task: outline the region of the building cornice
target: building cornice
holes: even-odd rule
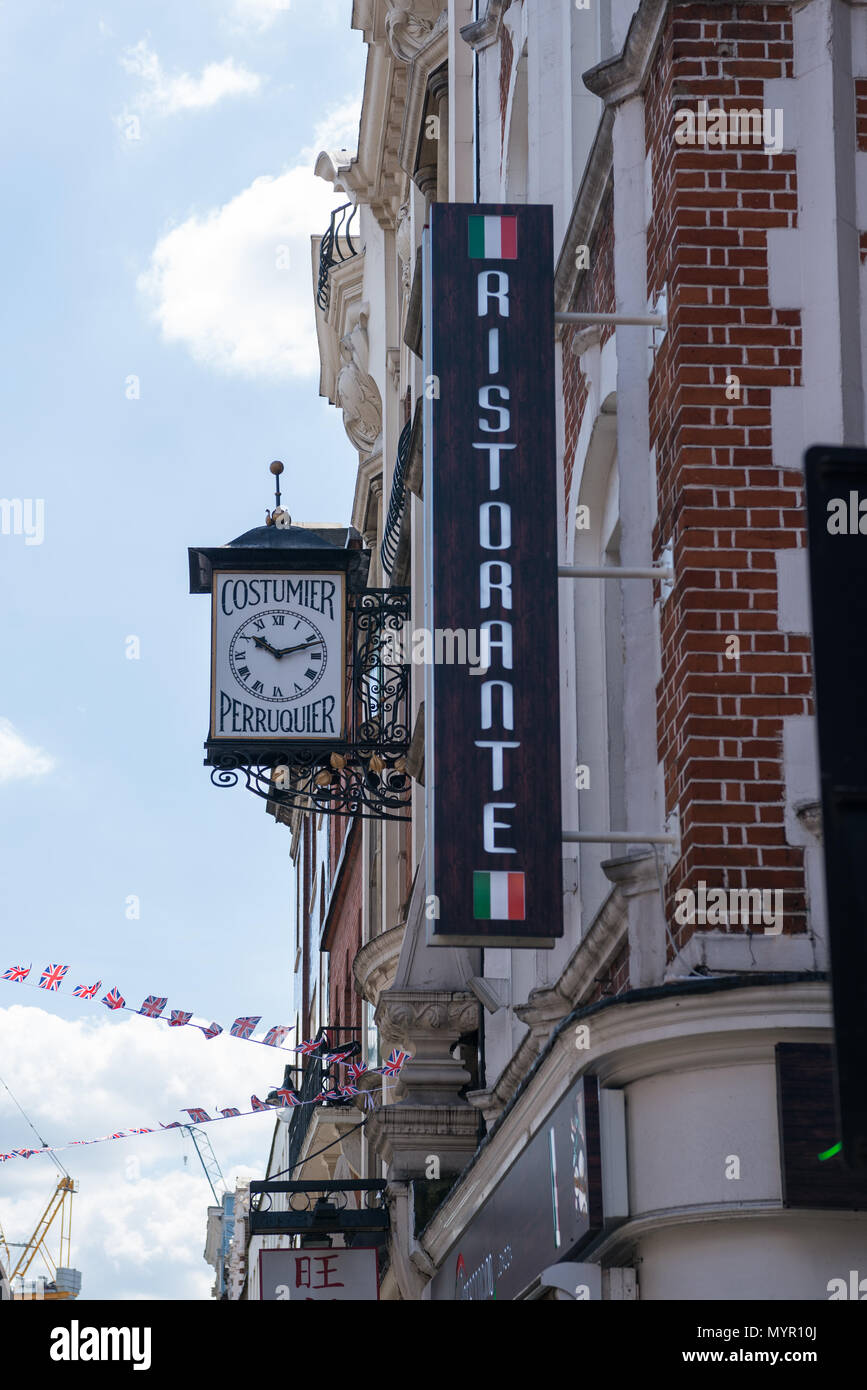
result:
[[[362,28],[368,48],[359,130],[358,151],[346,167],[341,167],[339,185],[352,192],[357,202],[367,204],[383,228],[394,229],[405,190],[405,180],[399,166],[398,151],[406,93],[406,65],[395,57],[386,37],[384,22],[386,9],[380,0],[360,14],[358,5],[353,13],[352,28]]]
[[[669,9],[669,0],[642,0],[630,23],[623,48],[618,55],[608,58],[583,73],[582,79],[587,89],[603,99],[607,105],[616,105],[636,94],[644,87]]]
[[[462,27],[460,33],[465,42],[476,51],[482,50],[495,42],[498,37],[503,17],[512,0],[487,0],[485,13],[476,20]]]
[[[446,9],[438,18],[434,24],[427,42],[419,48],[414,58],[407,66],[407,86],[398,156],[401,167],[411,178],[415,172],[417,157],[421,142],[422,126],[427,99],[428,82],[433,73],[448,60],[448,13]]]
[[[748,1064],[771,1059],[776,1041],[830,1041],[832,1034],[829,985],[823,975],[766,975],[750,981],[706,980],[639,990],[577,1010],[565,1018],[512,1101],[488,1133],[458,1181],[420,1237],[420,1243],[437,1267],[568,1088],[586,1071],[596,1074],[604,1084],[619,1088],[643,1076],[715,1066]],[[575,1048],[574,1026],[581,1021],[589,1024],[590,1048]]]
[[[395,976],[406,926],[404,922],[379,934],[363,945],[355,957],[352,968],[358,992],[376,1009],[382,991],[391,987]]]
[[[501,1114],[526,1077],[560,1021],[593,992],[599,976],[605,972],[627,938],[628,924],[625,898],[616,886],[608,895],[586,934],[576,948],[555,985],[546,988],[532,990],[526,1004],[516,1007],[515,1014],[529,1028],[492,1087],[487,1090],[474,1092],[468,1097],[477,1108],[481,1109],[488,1123]]]

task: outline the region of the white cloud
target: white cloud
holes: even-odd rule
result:
[[[55,765],[54,759],[40,749],[27,744],[8,719],[0,718],[0,782],[22,779],[30,779],[42,776],[52,771]]]
[[[324,232],[336,201],[333,190],[303,163],[276,176],[261,176],[228,203],[202,216],[192,216],[158,240],[147,271],[139,277],[139,289],[145,294],[167,341],[185,344],[195,359],[227,373],[276,379],[310,376],[318,371],[310,255],[310,234]]]
[[[279,16],[291,9],[291,0],[234,0],[234,9],[237,18],[244,22],[248,22],[259,28],[267,28],[277,20]],[[301,0],[301,3],[309,4],[311,0]]]
[[[104,1010],[70,1021],[36,1007],[13,1005],[0,1011],[0,1048],[4,1078],[44,1139],[53,1144],[186,1118],[179,1107],[202,1106],[213,1116],[219,1105],[248,1109],[251,1093],[263,1096],[280,1081],[288,1053],[272,1054],[225,1036],[207,1042],[201,1035],[137,1017],[109,1018]],[[190,1141],[175,1130],[68,1149],[58,1156],[79,1184],[72,1226],[72,1265],[83,1274],[82,1297],[120,1299],[209,1298],[214,1272],[203,1262],[207,1208],[214,1200]],[[1,1166],[0,1221],[9,1240],[27,1240],[56,1184],[58,1173],[47,1154],[25,1160],[9,1160]],[[274,1117],[263,1114],[216,1123],[206,1130],[230,1188],[239,1172],[263,1174],[273,1131]],[[0,1088],[0,1151],[39,1143],[4,1089]],[[47,1241],[56,1258],[56,1231]]]
[[[158,56],[149,46],[147,40],[143,39],[123,53],[121,61],[126,71],[142,79],[144,85],[139,100],[142,107],[163,115],[170,115],[183,110],[202,110],[213,106],[226,97],[254,94],[262,86],[262,78],[230,58],[205,66],[198,78],[184,72],[170,77],[165,72]]]
[[[357,149],[361,108],[361,97],[354,97],[326,113],[322,120],[317,124],[311,144],[302,152],[302,156],[313,160],[320,151],[345,148],[353,152]]]

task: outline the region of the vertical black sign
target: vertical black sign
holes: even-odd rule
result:
[[[839,1150],[839,1133],[835,1111],[833,1053],[831,1046],[805,1043],[778,1043],[775,1049],[777,1074],[780,1157],[783,1203],[789,1208],[867,1210],[867,1174],[850,1172]]]
[[[805,455],[812,607],[813,651],[835,1033],[837,1085],[844,1159],[851,1167],[867,1167],[867,834],[867,450],[814,446]]]
[[[552,210],[547,206],[484,206],[435,203],[425,250],[425,427],[426,617],[433,661],[426,665],[426,823],[429,941],[441,944],[549,946],[563,933],[558,645],[557,506],[554,388],[553,255]]]

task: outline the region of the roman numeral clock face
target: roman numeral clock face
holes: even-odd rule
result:
[[[340,573],[216,573],[213,581],[212,739],[328,740],[339,741],[343,734],[344,694],[344,575]]]
[[[324,635],[307,617],[291,610],[264,610],[260,616],[251,617],[240,624],[230,642],[229,651],[230,668],[238,683],[249,694],[269,702],[282,702],[306,696],[321,679],[327,667],[327,649]]]

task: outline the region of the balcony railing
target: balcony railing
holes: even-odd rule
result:
[[[380,558],[384,573],[391,576],[397,557],[401,531],[401,526],[406,503],[406,475],[412,432],[412,419],[404,427],[399,438],[396,462],[392,482],[391,493],[383,538],[380,549]]]
[[[359,254],[350,236],[350,227],[357,213],[357,206],[350,202],[334,210],[331,216],[329,227],[321,239],[317,297],[317,303],[323,312],[327,311],[330,299],[329,275],[333,267]],[[348,250],[345,254],[341,244],[341,237]]]
[[[328,1069],[319,1057],[306,1057],[301,1087],[296,1089],[302,1104],[294,1109],[289,1126],[287,1146],[287,1167],[285,1171],[290,1175],[298,1167],[302,1148],[315,1112],[319,1107],[311,1103],[320,1092],[335,1089],[341,1084],[339,1063]],[[335,1040],[340,1033],[351,1035],[359,1030],[330,1027],[326,1030],[331,1040],[329,1045],[334,1051],[340,1044]],[[321,1101],[320,1106],[330,1108],[345,1108],[353,1103],[352,1098]],[[284,1077],[284,1084],[292,1086],[291,1069],[287,1069],[288,1079]]]

